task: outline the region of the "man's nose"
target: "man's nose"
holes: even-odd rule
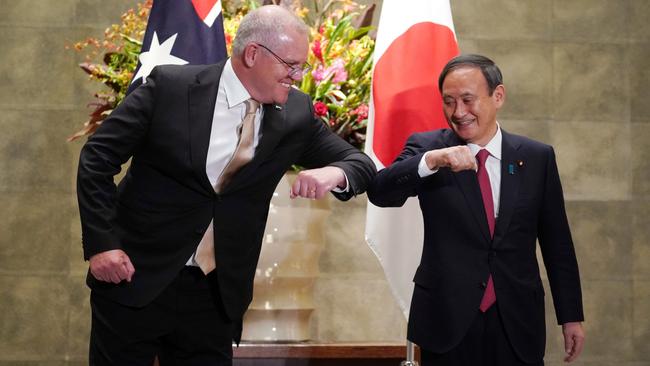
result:
[[[456,118],[462,118],[466,113],[466,106],[461,102],[457,102],[455,105],[454,114],[452,115]]]

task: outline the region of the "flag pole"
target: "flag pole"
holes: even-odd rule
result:
[[[419,366],[418,362],[415,359],[415,344],[407,340],[406,345],[406,360],[401,362],[399,366]]]

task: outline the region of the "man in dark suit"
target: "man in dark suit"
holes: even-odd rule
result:
[[[78,194],[82,226],[84,254],[90,266],[87,282],[91,289],[92,324],[90,344],[90,365],[151,365],[156,354],[162,365],[231,365],[233,339],[239,342],[242,318],[252,298],[253,280],[271,197],[281,177],[294,163],[310,169],[300,172],[288,195],[318,200],[331,191],[343,201],[363,192],[376,172],[369,158],[336,136],[315,117],[311,99],[291,86],[307,72],[308,28],[290,12],[278,6],[265,6],[251,12],[241,22],[233,47],[233,57],[224,63],[206,66],[162,66],[155,69],[144,84],[131,93],[87,142],[81,152],[78,175]],[[130,169],[116,188],[113,178],[130,157]]]
[[[401,154],[391,166],[379,172],[368,191],[370,202],[383,207],[401,206],[409,196],[418,196],[424,220],[425,230],[422,258],[414,278],[415,283],[408,327],[408,338],[421,347],[423,365],[462,365],[473,366],[542,365],[545,347],[544,291],[536,257],[536,241],[538,239],[552,292],[558,324],[562,325],[568,362],[575,360],[582,350],[584,338],[582,301],[578,267],[564,206],[562,189],[552,147],[505,131],[497,123],[497,112],[506,99],[500,70],[490,59],[479,55],[462,55],[451,60],[442,71],[439,80],[444,112],[450,128],[415,134],[409,138]]]

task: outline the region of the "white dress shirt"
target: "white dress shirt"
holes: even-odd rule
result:
[[[212,187],[216,186],[217,181],[234,153],[239,139],[238,132],[246,112],[245,101],[252,98],[234,72],[230,58],[225,63],[220,79],[216,102],[214,107],[211,131],[206,163],[206,172]],[[262,108],[258,108],[255,118],[254,138],[253,147],[256,148],[261,137],[261,123],[264,112]],[[213,234],[213,224],[211,220],[204,236]],[[194,258],[196,253],[194,253],[186,264],[194,266],[198,266]]]
[[[502,145],[502,135],[499,124],[497,122],[497,131],[493,138],[483,147],[477,144],[469,143],[467,145],[474,156],[476,156],[481,149],[486,149],[490,154],[487,159],[486,163],[486,167],[490,182],[492,193],[495,218],[498,217],[499,210],[500,196],[501,167]],[[433,170],[429,169],[423,156],[419,163],[418,170],[420,177],[425,177],[436,173],[438,169]]]

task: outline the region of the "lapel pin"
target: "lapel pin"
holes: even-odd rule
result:
[[[522,167],[524,166],[524,162],[522,160],[518,160],[517,162],[517,166],[521,168]]]
[[[508,167],[508,172],[510,175],[514,175],[515,169],[514,170],[514,166],[513,164],[509,164]]]

